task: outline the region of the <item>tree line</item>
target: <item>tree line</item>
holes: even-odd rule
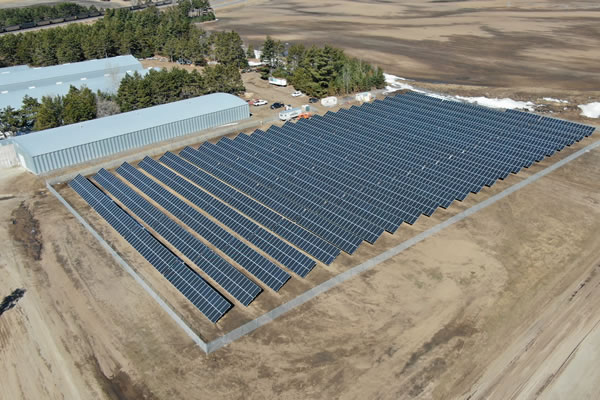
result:
[[[86,88],[79,89],[71,85],[69,92],[64,96],[43,96],[40,103],[37,99],[26,96],[23,100],[23,105],[20,109],[16,110],[9,106],[0,111],[0,129],[4,132],[27,132],[33,130],[42,130],[83,121],[96,118],[98,101],[97,96],[90,89]]]
[[[225,63],[231,62],[242,66],[245,62],[240,36],[235,32],[212,35],[193,25],[187,13],[191,3],[185,1],[162,12],[154,6],[138,12],[133,12],[127,9],[108,9],[104,17],[92,24],[70,24],[66,26],[8,35],[0,35],[0,67],[25,64],[36,66],[44,66],[131,54],[139,58],[145,58],[160,54],[166,55],[171,59],[204,66],[210,59]],[[203,5],[205,1],[195,0],[201,2],[192,4]]]
[[[383,88],[385,84],[385,78],[381,67],[375,67],[361,60],[347,56],[342,49],[337,48],[327,45],[320,47],[313,46],[308,48],[301,44],[295,44],[287,48],[280,41],[276,41],[268,36],[263,44],[261,60],[265,65],[261,70],[262,78],[266,79],[271,75],[276,77],[285,78],[297,89],[311,96],[320,97],[331,95],[341,95],[378,88]]]
[[[143,77],[136,72],[132,75],[126,75],[121,82],[116,99],[121,111],[125,112],[186,99],[218,92],[236,94],[243,93],[245,89],[238,68],[232,65],[218,65],[205,67],[202,73],[196,70],[189,72],[185,70],[176,68],[170,70],[152,70]]]
[[[40,101],[25,95],[21,109],[15,109],[9,106],[0,111],[0,131],[12,133],[38,131],[116,114],[217,92],[237,94],[245,90],[239,71],[235,66],[216,65],[206,67],[202,73],[195,70],[191,72],[177,68],[170,70],[152,70],[147,74],[142,76],[136,72],[132,75],[126,75],[121,82],[117,94],[113,95],[101,92],[94,93],[87,87],[79,89],[72,85],[65,96],[44,96]]]
[[[30,22],[38,22],[44,20],[59,18],[63,18],[89,12],[98,11],[95,6],[86,7],[75,3],[66,2],[53,5],[38,5],[27,7],[0,9],[0,26],[5,27]]]

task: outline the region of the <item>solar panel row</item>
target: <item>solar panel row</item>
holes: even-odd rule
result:
[[[251,218],[279,235],[325,264],[330,264],[340,253],[339,249],[314,235],[256,201],[237,191],[193,165],[168,151],[167,153],[161,157],[160,161],[191,181],[242,212]]]
[[[225,182],[261,202],[281,214],[350,254],[356,250],[362,241],[359,237],[341,228],[337,225],[294,202],[287,199],[282,195],[268,188],[263,187],[258,183],[231,169],[227,166],[210,157],[202,155],[190,147],[186,147],[179,155],[183,158],[214,175]]]
[[[261,227],[230,207],[149,157],[147,157],[139,163],[139,167],[192,203],[207,212],[220,222],[234,231],[298,275],[304,278],[314,267],[317,263],[293,247]]]
[[[273,159],[263,160],[262,153],[254,150],[240,141],[233,141],[227,138],[223,138],[218,143],[219,150],[224,156],[237,157],[238,164],[243,160],[262,173],[257,178],[261,183],[271,186],[278,186],[291,195],[285,197],[298,199],[299,204],[305,204],[305,199],[312,205],[315,212],[319,213],[321,208],[325,217],[330,214],[336,219],[338,215],[344,219],[337,224],[373,244],[384,230],[380,228],[375,223],[386,223],[374,215],[370,215],[366,206],[361,207],[345,200],[345,196],[339,197],[323,189],[321,182],[317,182],[318,178],[298,173],[298,170],[292,168],[287,164],[280,164]],[[200,147],[199,151],[208,146],[215,146],[209,143]]]
[[[278,291],[290,279],[290,275],[240,240],[182,200],[129,164],[125,162],[115,171],[170,213],[187,225],[213,245],[272,289]]]
[[[195,264],[211,278],[245,306],[249,305],[262,290],[260,287],[226,261],[216,254],[189,232],[176,223],[138,194],[123,182],[103,168],[92,178],[149,226]]]
[[[133,247],[170,282],[212,322],[216,322],[233,306],[205,281],[188,267],[130,216],[88,180],[79,174],[68,184]]]
[[[401,217],[384,211],[376,205],[379,199],[365,199],[360,192],[356,191],[353,187],[333,179],[325,172],[325,167],[314,163],[297,153],[287,151],[288,147],[283,149],[268,142],[268,138],[263,142],[259,143],[259,139],[249,140],[249,135],[238,135],[233,142],[227,141],[248,151],[254,157],[259,158],[275,165],[284,170],[289,178],[299,177],[305,182],[309,182],[311,188],[324,195],[328,203],[334,203],[349,210],[356,212],[360,217],[370,221],[375,224],[381,224],[389,231],[393,231],[402,221]],[[256,131],[252,135],[260,135],[263,131]],[[225,141],[221,140],[218,145]]]

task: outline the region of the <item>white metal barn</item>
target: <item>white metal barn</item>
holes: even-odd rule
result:
[[[236,96],[223,93],[216,93],[208,95],[83,122],[28,134],[7,140],[13,144],[20,164],[36,174],[40,174],[140,147],[196,132],[249,118],[249,108],[248,103]]]
[[[127,74],[138,72],[142,76],[148,72],[134,56],[127,55],[101,59],[97,59],[80,62],[44,67],[31,67],[24,65],[0,68],[0,109],[10,106],[16,109],[21,108],[24,95],[40,100],[44,96],[54,96],[67,94],[71,85],[81,89],[84,85],[94,92],[98,90],[110,93],[116,93],[123,77]]]

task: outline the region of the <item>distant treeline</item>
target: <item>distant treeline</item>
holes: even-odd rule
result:
[[[0,36],[0,67],[24,64],[43,66],[130,54],[142,59],[157,54],[165,54],[172,59],[203,65],[216,49],[206,32],[194,26],[187,14],[190,6],[190,2],[182,2],[177,6],[160,13],[154,6],[135,13],[127,9],[107,10],[105,16],[92,24],[71,24],[66,26],[16,34]],[[236,33],[231,39],[241,41]],[[222,47],[231,47],[229,43],[223,43]],[[194,0],[203,4],[205,0]]]
[[[234,66],[217,65],[206,67],[202,73],[195,70],[191,72],[176,68],[171,70],[151,71],[143,77],[136,73],[127,76],[122,80],[117,95],[111,95],[100,92],[94,94],[91,90],[85,87],[81,89],[71,86],[68,94],[64,96],[43,96],[40,102],[33,98],[26,96],[20,109],[7,107],[0,111],[0,132],[24,133],[52,128],[115,114],[172,102],[217,92],[236,94],[245,91],[238,68]]]
[[[308,48],[301,44],[292,45],[287,51],[282,43],[267,37],[262,48],[262,61],[267,65],[261,70],[263,79],[267,79],[269,75],[286,79],[297,89],[311,96],[322,97],[329,95],[337,95],[369,90],[373,88],[381,88],[385,86],[385,78],[381,67],[375,67],[359,59],[348,57],[342,49],[326,45],[321,48],[315,46]]]
[[[44,20],[69,17],[84,13],[99,11],[93,6],[87,7],[72,3],[65,2],[54,5],[38,5],[27,7],[0,9],[0,26],[5,27],[30,22],[38,22]]]

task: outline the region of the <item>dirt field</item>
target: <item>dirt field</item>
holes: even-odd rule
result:
[[[295,0],[282,2],[274,0],[250,0],[218,11],[218,21],[203,28],[210,30],[235,29],[247,41],[255,45],[261,44],[267,34],[288,43],[300,42],[319,44],[328,43],[344,48],[347,53],[382,66],[386,72],[415,80],[462,85],[464,90],[474,89],[482,96],[485,92],[496,96],[497,89],[508,88],[523,95],[536,95],[543,91],[544,96],[577,95],[583,99],[600,96],[600,76],[597,71],[600,54],[599,5],[597,1],[583,0],[566,2],[558,0],[510,0],[425,1],[417,0],[388,1],[316,0]]]
[[[448,229],[230,345],[206,357],[44,188],[43,183],[18,169],[4,170],[0,183],[1,221],[0,237],[6,248],[0,257],[0,293],[7,295],[18,286],[28,291],[17,307],[0,317],[0,341],[3,370],[1,398],[76,398],[155,399],[172,398],[451,398],[505,398],[539,392],[550,397],[564,386],[560,373],[572,349],[600,318],[590,311],[600,302],[598,263],[600,219],[600,151],[596,150],[485,210]],[[343,256],[330,267],[319,267],[309,276],[311,281],[354,265],[517,182],[575,150],[569,148],[556,157],[435,214],[378,241],[374,247],[364,243],[355,257]],[[200,332],[208,325],[185,304],[177,310]],[[115,240],[112,244],[144,272],[149,267]],[[227,315],[216,330],[226,330],[237,315]],[[105,225],[100,232],[112,241],[116,235]],[[161,292],[171,304],[182,300]],[[532,346],[539,346],[539,357],[531,354]],[[594,141],[587,138],[577,149]],[[284,296],[297,290],[291,285]]]

